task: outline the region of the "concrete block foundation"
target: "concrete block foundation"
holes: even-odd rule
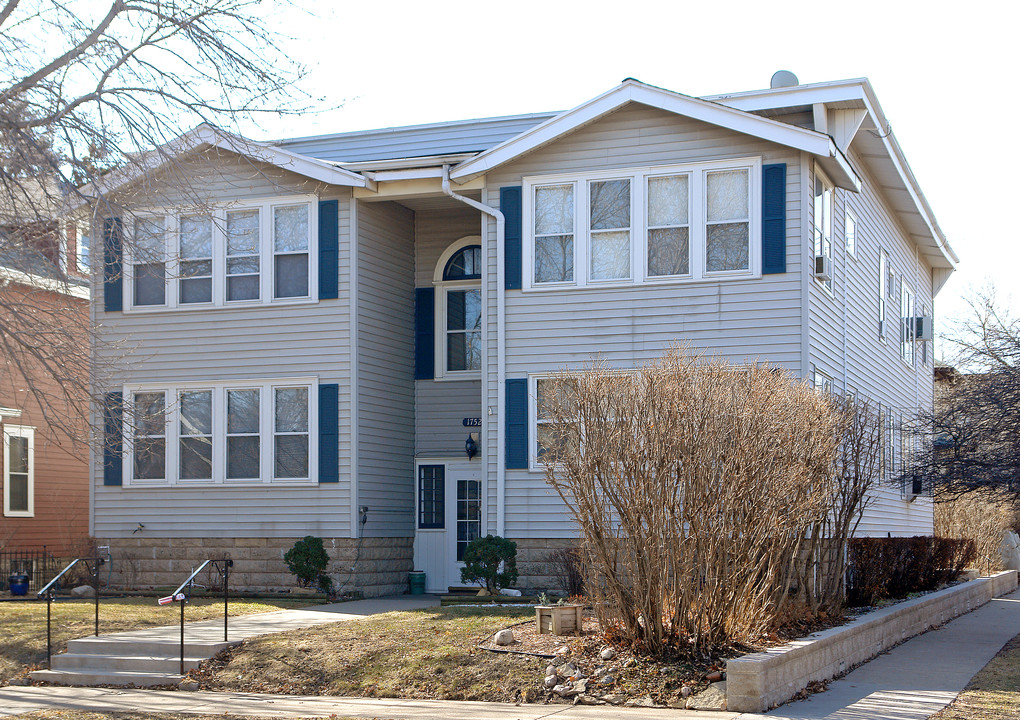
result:
[[[111,563],[102,571],[108,574],[110,587],[116,589],[176,588],[204,560],[228,557],[234,561],[229,581],[232,589],[261,592],[285,591],[296,586],[296,579],[287,569],[283,556],[299,538],[99,538],[97,544],[110,546]],[[412,569],[412,538],[324,538],[324,544],[332,562],[328,569],[335,586],[345,592],[359,592],[366,597],[400,594],[408,591],[407,573]],[[210,569],[198,578],[198,582],[210,588],[219,587],[218,575]]]

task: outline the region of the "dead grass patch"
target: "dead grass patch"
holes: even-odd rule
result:
[[[387,613],[356,621],[336,623],[252,639],[206,663],[197,674],[203,689],[272,693],[453,700],[533,701],[540,696],[542,674],[546,661],[532,657],[495,654],[479,649],[477,645],[498,630],[533,615],[534,609],[505,607],[481,608],[443,607],[417,611]]]
[[[0,685],[26,670],[44,663],[46,655],[46,602],[5,602],[0,605]],[[134,597],[130,598],[102,598],[100,604],[100,634],[171,625],[180,619],[177,604],[159,607],[154,598]],[[93,602],[89,600],[75,601],[60,600],[52,604],[53,653],[65,651],[68,640],[92,635],[94,628]],[[239,600],[229,604],[230,616],[239,616],[309,606],[307,601],[285,600]],[[186,608],[186,620],[190,622],[222,617],[222,599],[197,599]]]
[[[932,720],[1014,720],[1020,716],[1020,634],[1005,645],[1000,651],[970,682],[964,690],[952,704],[932,717]]]

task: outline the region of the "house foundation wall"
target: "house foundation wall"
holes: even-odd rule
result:
[[[510,537],[517,545],[517,560],[519,579],[516,587],[531,594],[542,592],[560,594],[565,592],[566,577],[559,561],[560,553],[579,546],[579,540],[575,538],[535,539],[520,539]]]
[[[277,592],[296,587],[296,578],[288,570],[282,556],[301,538],[110,538],[97,540],[98,546],[109,546],[110,562],[103,570],[112,589],[138,590],[158,588],[174,589],[204,560],[228,557],[233,561],[229,583],[232,590]],[[331,559],[328,571],[338,591],[361,593],[365,598],[404,593],[408,590],[408,571],[412,570],[412,538],[323,538],[324,545]],[[218,575],[210,569],[199,576],[197,582],[208,587],[219,587]]]

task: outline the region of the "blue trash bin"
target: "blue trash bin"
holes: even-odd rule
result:
[[[10,592],[12,596],[26,596],[29,586],[29,576],[22,572],[13,572],[8,579]]]

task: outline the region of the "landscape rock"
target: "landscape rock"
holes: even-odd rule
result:
[[[569,677],[578,675],[578,670],[577,666],[573,663],[565,663],[558,668],[559,674]]]
[[[688,699],[686,703],[686,709],[701,710],[726,710],[726,682],[717,682],[710,685],[704,690]]]
[[[557,667],[552,664],[547,665],[545,674],[548,676],[557,675]]]
[[[599,655],[601,659],[605,661],[609,661],[615,658],[616,654],[615,650],[609,647],[607,647],[602,649]]]
[[[624,667],[628,668],[635,667],[638,663],[637,658],[631,657],[624,663]]]
[[[656,704],[650,696],[645,696],[625,702],[624,705],[627,707],[656,707]]]
[[[496,633],[494,640],[497,646],[505,646],[513,644],[516,641],[512,630],[508,628],[509,629],[504,629]]]
[[[32,683],[30,677],[17,677],[10,680],[8,684],[12,686],[28,686]]]
[[[717,682],[723,680],[723,673],[719,671],[715,671],[705,675],[705,680],[711,683]]]
[[[503,589],[501,592],[502,595],[510,597],[521,597],[523,593],[519,590],[515,589]]]
[[[692,690],[690,686],[684,685],[681,689],[681,695],[683,698],[687,698],[691,696]]]
[[[487,588],[482,588],[477,592],[476,596],[481,597],[487,597],[491,595]]]
[[[544,682],[544,686],[549,689],[555,688],[559,683],[560,678],[554,673],[554,674],[546,676]]]
[[[578,696],[575,700],[578,704],[589,705],[603,705],[607,702],[601,698],[583,694]]]
[[[199,688],[199,683],[193,680],[182,680],[178,685],[178,689],[184,691],[197,691]]]
[[[566,656],[570,654],[570,648],[565,645],[554,650],[554,655],[562,656]]]
[[[592,673],[592,677],[597,679],[601,677],[609,672],[608,668],[604,666],[600,666],[595,669]]]
[[[562,697],[567,697],[567,694],[571,691],[572,687],[570,683],[565,683],[556,685],[551,690],[556,694]]]
[[[81,585],[72,589],[70,593],[72,598],[91,598],[95,597],[95,589],[89,585]]]
[[[607,686],[611,685],[615,683],[615,678],[611,675],[605,675],[598,680],[598,684],[601,686]]]

